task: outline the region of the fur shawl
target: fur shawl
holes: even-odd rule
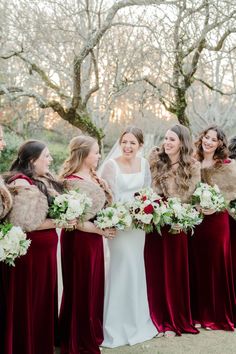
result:
[[[48,204],[46,196],[34,185],[30,185],[28,186],[9,186],[9,191],[11,192],[13,199],[13,205],[11,210],[7,217],[7,218],[13,225],[17,226],[21,226],[23,230],[29,232],[37,229],[45,220],[47,216],[48,210]]]
[[[77,178],[79,179],[65,179],[64,181],[64,185],[67,190],[74,190],[79,189],[80,192],[86,193],[86,195],[92,199],[92,207],[88,209],[88,212],[86,213],[85,220],[89,220],[93,218],[97,213],[99,211],[103,208],[106,203],[106,196],[104,191],[97,183],[88,181],[83,179],[84,180]]]
[[[159,153],[157,148],[153,148],[150,154],[149,159],[152,177],[154,177],[152,183],[153,188],[157,193],[166,197],[178,197],[183,202],[190,202],[193,193],[196,188],[196,185],[201,181],[200,163],[193,158],[190,173],[190,177],[188,181],[188,189],[182,187],[176,182],[179,177],[177,171],[169,170],[163,173],[160,177],[158,182],[156,184],[154,181],[156,175],[161,175],[157,169],[157,162],[159,159]]]
[[[0,219],[3,219],[7,214],[10,210],[12,206],[12,198],[10,193],[6,187],[4,183],[4,182],[0,176]]]
[[[229,160],[225,163],[216,165],[209,168],[202,168],[201,173],[202,177],[202,181],[211,185],[217,184],[219,188],[224,196],[227,202],[236,199],[236,162],[233,160]]]

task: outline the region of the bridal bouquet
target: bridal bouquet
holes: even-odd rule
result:
[[[15,259],[26,254],[31,242],[31,240],[26,239],[26,235],[20,227],[13,226],[12,224],[8,223],[2,223],[4,224],[0,224],[0,261],[2,261],[11,266],[15,266]]]
[[[179,198],[168,198],[167,202],[169,210],[171,214],[170,219],[171,220],[166,223],[171,226],[170,228],[170,232],[174,234],[179,233],[182,229],[185,233],[186,232],[190,229],[192,234],[193,234],[193,230],[195,226],[200,224],[202,222],[203,218],[202,214],[195,209],[191,204],[182,204]]]
[[[79,191],[71,190],[66,193],[59,195],[55,197],[52,204],[49,209],[49,217],[56,220],[55,221],[58,227],[69,227],[69,222],[73,220],[77,219],[82,221],[85,214],[88,208],[92,206],[92,200],[84,193],[80,193]]]
[[[211,186],[206,183],[204,183],[200,182],[193,194],[192,201],[195,204],[199,204],[201,208],[206,209],[212,209],[216,211],[221,211],[225,209],[226,209],[226,203],[223,196],[220,191],[217,185]]]
[[[154,225],[158,228],[162,223],[163,219],[162,214],[164,210],[164,206],[163,206],[161,197],[152,190],[152,188],[144,188],[134,194],[134,200],[129,203],[129,209],[132,216],[134,228],[141,229],[148,233],[152,232]]]
[[[103,209],[97,213],[96,219],[93,224],[97,225],[100,229],[111,228],[115,228],[121,230],[123,230],[131,226],[132,222],[132,219],[128,209],[127,208],[124,204],[119,203],[115,203],[108,207]]]

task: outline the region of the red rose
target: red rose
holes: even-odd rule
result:
[[[154,210],[153,206],[150,204],[148,205],[144,208],[145,215],[146,214],[152,214]]]
[[[141,201],[144,201],[148,198],[145,196],[144,195],[141,199],[143,200]]]

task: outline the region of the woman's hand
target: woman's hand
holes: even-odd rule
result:
[[[102,232],[102,236],[108,239],[113,239],[117,236],[116,235],[117,232],[115,228],[108,228],[101,230]]]
[[[181,232],[181,226],[180,228],[179,224],[173,224],[172,226],[171,224],[171,229],[173,232],[171,233],[177,234]]]
[[[67,221],[67,223],[65,227],[63,228],[70,229],[75,229],[77,225],[78,221],[77,219],[75,219]]]
[[[211,215],[215,213],[217,211],[214,209],[207,209],[201,208],[200,211],[205,215]]]

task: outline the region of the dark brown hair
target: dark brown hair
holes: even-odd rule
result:
[[[141,129],[134,126],[128,126],[122,133],[119,139],[119,143],[123,142],[122,141],[123,136],[126,134],[130,133],[134,135],[137,140],[139,144],[139,145],[143,145],[144,144],[144,140],[143,133]]]
[[[21,145],[18,151],[17,158],[13,162],[10,168],[10,172],[5,175],[5,179],[6,183],[10,183],[12,178],[17,174],[21,173],[30,178],[33,182],[39,189],[43,193],[47,196],[49,204],[51,203],[51,197],[48,192],[46,184],[41,180],[39,180],[37,175],[36,175],[33,163],[35,161],[39,158],[42,152],[46,147],[46,143],[36,140],[30,140]],[[62,184],[56,181],[51,174],[48,173],[46,176],[43,176],[47,181],[56,191],[61,192],[62,190]]]
[[[229,148],[229,157],[233,159],[236,159],[236,136],[235,136],[233,137],[232,137],[229,143],[228,150]]]
[[[224,132],[220,127],[216,125],[211,125],[213,126],[210,126],[200,133],[200,135],[198,139],[195,143],[196,149],[196,156],[199,161],[203,161],[204,159],[204,154],[202,146],[202,140],[205,135],[211,130],[215,131],[217,135],[217,139],[219,140],[219,145],[215,151],[213,158],[217,163],[221,163],[228,157],[227,140],[226,136]]]

